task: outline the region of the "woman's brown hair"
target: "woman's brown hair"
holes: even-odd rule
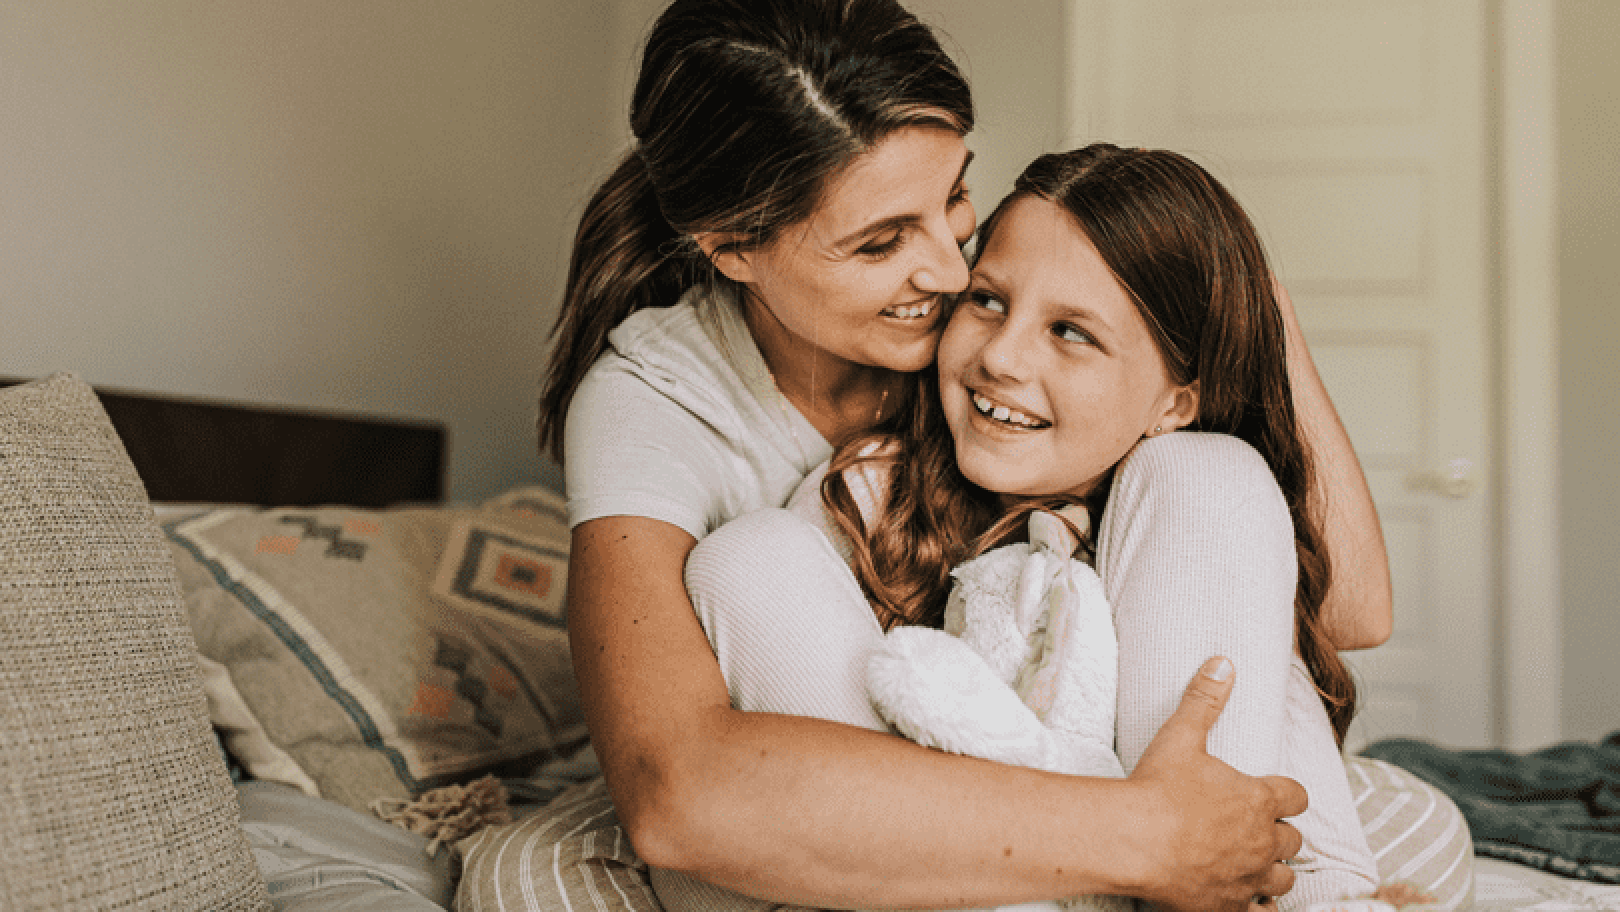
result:
[[[702,256],[692,235],[710,231],[739,237],[735,249],[766,245],[786,227],[810,217],[826,184],[861,154],[901,127],[934,124],[965,134],[973,127],[974,113],[968,84],[929,28],[893,0],[676,0],[659,17],[648,35],[629,114],[635,144],[589,201],[578,226],[540,403],[539,445],[561,463],[566,413],[582,377],[606,347],[609,331],[640,308],[672,305],[693,283],[725,281]]]
[[[1284,326],[1266,257],[1252,223],[1231,194],[1199,165],[1176,153],[1095,144],[1076,151],[1042,156],[1031,163],[979,231],[982,251],[1011,203],[1029,195],[1048,200],[1068,211],[1123,286],[1133,295],[1176,385],[1198,383],[1198,416],[1188,429],[1230,434],[1249,443],[1264,457],[1283,493],[1293,520],[1299,572],[1295,601],[1295,639],[1341,742],[1355,712],[1357,687],[1322,626],[1321,610],[1331,573],[1313,482],[1313,461],[1296,413],[1286,367]],[[968,482],[956,468],[953,444],[938,401],[936,381],[930,378],[889,422],[839,449],[823,488],[823,499],[854,545],[853,567],[886,626],[901,622],[939,625],[949,588],[949,570],[959,561],[1001,543],[1012,526],[998,497]],[[878,461],[888,476],[885,518],[870,530],[861,519],[841,470],[863,461]],[[1109,486],[1100,485],[1089,506],[1098,517]]]

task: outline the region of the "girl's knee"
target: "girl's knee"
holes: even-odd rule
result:
[[[1110,492],[1097,540],[1099,572],[1117,577],[1122,566],[1155,554],[1198,555],[1224,560],[1241,553],[1247,566],[1267,565],[1291,572],[1296,560],[1292,514],[1277,482],[1263,458],[1252,446],[1230,435],[1194,432],[1178,432],[1142,441],[1120,465]]]
[[[767,508],[742,515],[724,524],[696,544],[687,560],[686,579],[689,589],[700,590],[716,579],[734,580],[739,572],[748,575],[808,563],[825,563],[830,556],[842,568],[824,534],[808,521],[784,509]]]

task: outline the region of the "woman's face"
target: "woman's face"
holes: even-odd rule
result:
[[[1196,397],[1188,388],[1175,385],[1148,327],[1135,303],[1066,209],[1039,197],[1024,197],[1007,209],[974,268],[970,289],[957,306],[941,341],[938,358],[942,403],[954,439],[957,460],[966,478],[989,491],[1024,497],[1085,493],[1143,437],[1159,426],[1166,432],[1190,422],[1196,414]]]
[[[943,322],[943,297],[965,289],[969,276],[961,249],[975,229],[975,213],[966,193],[965,172],[971,157],[960,134],[944,128],[908,127],[891,134],[830,180],[817,209],[808,219],[790,226],[765,247],[716,257],[717,266],[749,288],[749,323],[774,370],[784,358],[796,358],[836,370],[838,363],[916,372],[933,362]]]

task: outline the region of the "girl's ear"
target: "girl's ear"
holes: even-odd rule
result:
[[[1156,421],[1156,432],[1166,433],[1190,425],[1197,419],[1199,400],[1198,382],[1194,382],[1188,385],[1176,387],[1167,393],[1164,407]]]
[[[739,248],[740,235],[722,232],[701,232],[694,235],[694,239],[708,260],[726,277],[738,283],[749,283],[755,281],[755,272],[750,252]]]

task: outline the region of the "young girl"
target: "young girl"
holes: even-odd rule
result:
[[[898,414],[839,449],[821,486],[830,520],[816,533],[820,505],[801,495],[799,512],[765,511],[740,518],[698,543],[688,563],[688,584],[738,708],[813,715],[881,729],[864,691],[864,668],[884,629],[899,624],[939,624],[956,564],[1021,532],[1031,503],[1078,502],[1099,518],[1094,559],[1114,614],[1119,646],[1117,751],[1127,773],[1136,766],[1194,670],[1212,653],[1232,657],[1242,677],[1208,743],[1213,754],[1252,776],[1281,773],[1306,785],[1311,808],[1295,821],[1305,840],[1284,909],[1372,893],[1377,873],[1351,799],[1338,747],[1355,709],[1355,687],[1322,628],[1320,612],[1330,573],[1312,486],[1312,461],[1294,410],[1286,367],[1284,329],[1269,270],[1252,226],[1234,199],[1201,168],[1175,153],[1095,146],[1034,161],[983,227],[972,279],[940,342],[937,375]],[[689,882],[654,877],[667,907],[688,909]],[[832,541],[845,550],[855,574],[839,573]]]

